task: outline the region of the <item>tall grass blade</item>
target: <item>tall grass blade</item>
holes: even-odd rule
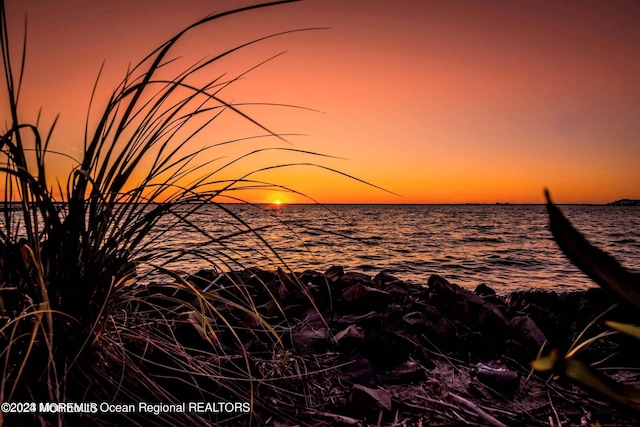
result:
[[[635,338],[640,340],[640,326],[623,323],[619,322],[611,321],[606,321],[605,324],[615,330],[627,335]]]
[[[578,359],[572,358],[564,359],[564,372],[567,377],[576,381],[600,393],[621,403],[626,404],[632,402],[640,404],[640,389],[619,383],[604,375]]]
[[[640,275],[631,273],[610,255],[589,243],[585,237],[578,231],[552,202],[548,191],[544,191],[547,201],[547,207],[550,219],[550,229],[556,241],[566,256],[579,268],[600,286],[616,293],[625,301],[640,309]]]

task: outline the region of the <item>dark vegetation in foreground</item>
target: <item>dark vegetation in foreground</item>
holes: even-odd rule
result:
[[[39,118],[25,120],[21,115],[20,97],[26,65],[27,35],[22,48],[21,64],[11,62],[20,57],[11,51],[4,1],[0,2],[0,33],[5,89],[3,130],[0,136],[0,184],[3,190],[0,222],[0,402],[135,402],[250,401],[257,410],[266,406],[256,399],[258,389],[272,388],[268,382],[256,381],[240,334],[247,329],[272,350],[283,348],[281,332],[257,311],[246,290],[225,302],[218,288],[204,292],[165,268],[172,260],[190,257],[204,261],[218,272],[241,268],[233,255],[234,237],[249,234],[256,240],[256,255],[281,261],[256,230],[218,201],[242,201],[241,190],[256,189],[294,191],[258,178],[261,171],[310,163],[266,164],[261,169],[242,171],[243,160],[269,150],[319,158],[317,154],[278,145],[258,148],[232,159],[217,158],[220,147],[254,141],[282,142],[286,135],[276,134],[241,111],[246,105],[226,101],[221,92],[279,55],[264,60],[234,76],[216,68],[221,60],[248,46],[301,30],[284,31],[221,48],[205,59],[176,71],[177,42],[209,24],[291,1],[285,0],[239,8],[206,17],[179,32],[131,68],[106,100],[96,100],[98,81],[91,96],[83,140],[63,142],[82,150],[79,159],[52,149],[56,121],[44,127]],[[198,425],[237,418],[238,414],[202,416],[196,413],[139,416],[130,414],[96,420],[105,425]],[[204,207],[214,206],[227,213],[227,223],[236,228],[231,234],[212,234],[200,229],[188,219]],[[45,414],[23,417],[0,413],[0,422],[9,425],[74,425],[79,415]],[[258,133],[220,141],[210,125],[229,115],[240,117]],[[197,245],[176,249],[161,244],[169,229],[178,225],[199,231],[202,240]],[[185,322],[196,323],[212,347],[206,350],[188,348],[173,327]],[[147,268],[164,273],[164,285],[145,287],[134,284],[139,270]],[[245,315],[242,323],[227,319],[220,303]],[[63,162],[70,163],[68,177],[51,176],[53,168]],[[241,424],[257,422],[253,413],[241,415]],[[240,169],[239,176],[224,175],[232,165]],[[247,289],[243,283],[234,283],[240,289]]]
[[[333,267],[324,273],[309,270],[295,275],[283,272],[248,269],[228,274],[202,271],[186,279],[199,291],[215,289],[210,315],[203,319],[197,310],[188,310],[200,303],[194,291],[176,290],[175,284],[131,285],[128,290],[142,303],[113,315],[123,352],[145,355],[134,366],[125,366],[119,386],[130,382],[126,377],[142,373],[157,382],[157,389],[175,393],[178,402],[204,399],[215,387],[217,399],[235,401],[248,397],[249,379],[254,382],[252,415],[241,413],[233,417],[210,414],[192,420],[182,415],[128,414],[128,422],[144,425],[213,425],[222,422],[238,425],[425,425],[634,426],[640,423],[638,408],[614,402],[603,395],[593,394],[554,374],[534,373],[529,366],[545,343],[565,353],[588,325],[615,301],[615,297],[601,289],[563,293],[531,290],[498,297],[489,286],[479,285],[473,293],[433,274],[424,285],[407,283],[382,271],[373,277]],[[637,355],[623,349],[634,348],[633,338],[617,335],[599,340],[583,350],[580,357],[587,362],[607,361],[608,366],[620,367],[607,373],[622,384],[639,384]],[[134,397],[122,393],[110,398],[104,395],[105,383],[88,383],[83,395],[71,395],[86,402],[101,399],[116,403],[130,403]],[[92,422],[103,426],[121,422],[120,415],[65,415],[63,424]],[[253,314],[233,302],[249,298],[255,305],[255,311],[272,326],[281,340],[278,344]],[[216,372],[235,373],[235,393],[225,390],[209,376]],[[175,372],[176,358],[200,361],[201,372]],[[623,323],[637,314],[623,306],[609,314]],[[24,415],[6,416],[7,425],[31,425],[34,420]],[[103,358],[104,347],[98,346],[85,356],[94,362]],[[129,331],[144,329],[149,339],[140,350],[141,341]],[[304,283],[317,306],[301,291],[297,283]],[[195,380],[204,391],[201,395],[188,385]],[[589,337],[602,332],[605,327],[594,325]],[[167,336],[176,342],[168,348]],[[143,397],[155,401],[151,393]],[[152,305],[153,311],[140,309]]]

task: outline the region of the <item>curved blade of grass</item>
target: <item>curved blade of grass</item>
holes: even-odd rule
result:
[[[631,273],[610,255],[589,243],[585,237],[578,231],[552,202],[548,190],[545,191],[550,222],[550,228],[557,243],[568,258],[580,269],[599,285],[618,294],[623,300],[640,309],[640,275]]]
[[[598,315],[593,319],[581,330],[579,334],[576,338],[572,343],[568,354],[570,354],[575,348],[581,344],[582,337],[586,334],[588,330],[598,323],[601,319],[618,306],[617,302],[611,306],[607,309]]]
[[[582,350],[586,348],[594,342],[618,332],[614,331],[604,331],[588,339],[583,340],[577,345],[570,350],[565,357],[570,359]]]
[[[621,403],[625,403],[633,402],[640,403],[640,390],[617,382],[598,371],[581,361],[573,357],[563,358],[559,357],[557,351],[554,350],[550,355],[536,359],[531,364],[533,369],[539,371],[549,371],[557,368],[561,373],[568,378]]]
[[[617,331],[635,338],[640,340],[640,326],[623,323],[612,321],[605,321],[605,324],[610,327]]]
[[[606,396],[624,404],[628,404],[631,402],[640,403],[640,389],[619,383],[615,381],[581,361],[574,358],[564,359],[563,371],[566,376]]]

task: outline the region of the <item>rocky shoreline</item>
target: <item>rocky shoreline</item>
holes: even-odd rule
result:
[[[633,408],[610,403],[559,378],[531,373],[529,366],[543,348],[564,354],[589,323],[613,304],[614,298],[601,289],[562,293],[534,290],[499,296],[488,286],[480,285],[473,292],[458,286],[437,275],[430,276],[423,285],[409,284],[382,271],[373,277],[334,266],[325,272],[307,271],[294,275],[285,272],[249,269],[226,276],[203,270],[188,279],[204,291],[215,285],[222,297],[239,298],[239,282],[245,295],[250,295],[258,313],[281,327],[290,361],[308,360],[309,373],[304,379],[305,406],[294,398],[271,395],[260,397],[283,409],[295,412],[319,423],[357,425],[411,425],[419,423],[431,425],[598,425],[638,425],[640,418]],[[606,358],[615,366],[638,367],[637,357],[616,350],[629,344],[624,336],[618,336],[596,341],[583,350],[583,360],[591,362]],[[225,313],[250,326],[240,337],[247,352],[258,355],[270,350],[255,334],[259,326],[245,315],[220,306]],[[632,383],[639,380],[631,368],[612,373]],[[634,314],[623,306],[613,314],[623,321]],[[592,337],[605,328],[597,323],[587,333]],[[254,369],[264,374],[257,356]],[[290,382],[282,380],[282,387],[292,386]]]

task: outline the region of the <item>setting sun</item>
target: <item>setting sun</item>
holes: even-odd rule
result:
[[[265,203],[271,204],[275,206],[281,206],[292,202],[293,200],[290,195],[283,191],[274,191],[276,192],[269,193],[265,200],[263,199]]]

